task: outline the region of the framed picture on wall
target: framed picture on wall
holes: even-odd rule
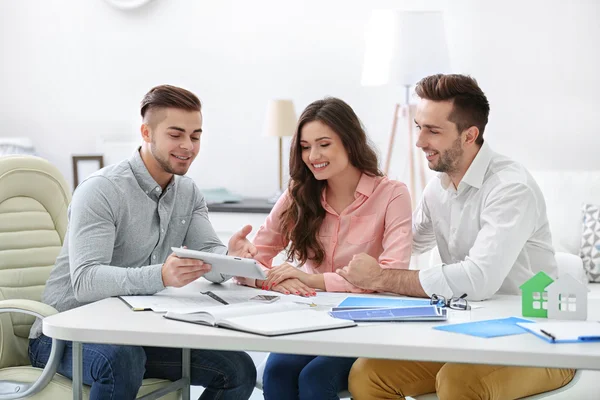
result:
[[[102,155],[72,155],[73,171],[73,190],[86,178],[95,172],[104,167],[104,161]]]

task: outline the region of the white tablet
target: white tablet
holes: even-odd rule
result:
[[[261,267],[259,263],[252,259],[238,257],[205,252],[182,248],[172,247],[172,251],[180,258],[187,258],[198,259],[212,265],[212,271],[226,275],[259,279],[263,280],[266,279],[266,274]]]

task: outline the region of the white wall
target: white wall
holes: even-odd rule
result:
[[[600,107],[600,5],[595,0],[517,0],[503,1],[453,0],[422,1],[346,0],[227,0],[155,0],[140,10],[127,12],[114,9],[101,0],[0,1],[0,136],[31,136],[40,154],[56,164],[71,183],[71,154],[96,153],[98,137],[138,141],[138,105],[144,93],[154,85],[165,83],[183,86],[197,93],[204,103],[205,132],[200,155],[189,173],[201,187],[225,186],[238,193],[255,196],[269,195],[277,186],[277,139],[261,136],[265,107],[270,97],[294,98],[298,114],[309,102],[327,95],[342,97],[354,107],[383,155],[387,144],[393,104],[403,98],[400,88],[362,88],[360,82],[363,50],[363,29],[372,8],[421,9],[444,9],[453,71],[473,74],[487,94],[492,106],[490,123],[485,135],[496,150],[512,156],[534,169],[599,169],[600,129],[596,121]],[[405,149],[396,152],[394,176],[401,178]]]

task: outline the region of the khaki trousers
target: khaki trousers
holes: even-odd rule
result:
[[[370,359],[360,358],[354,363],[349,376],[349,389],[354,400],[393,399],[402,399],[407,396],[415,396],[436,392],[440,400],[507,400],[518,399],[559,388],[570,382],[576,370],[560,369],[445,363]]]

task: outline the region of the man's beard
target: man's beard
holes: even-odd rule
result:
[[[461,137],[459,136],[453,143],[451,148],[447,150],[440,154],[438,163],[431,168],[435,171],[449,174],[455,172],[458,167],[458,162],[464,152],[461,145]]]
[[[164,158],[160,154],[156,149],[156,145],[154,140],[153,138],[151,142],[150,149],[152,154],[164,171],[170,174],[180,175],[184,175],[187,171],[181,172],[183,173],[175,171],[169,160]]]

